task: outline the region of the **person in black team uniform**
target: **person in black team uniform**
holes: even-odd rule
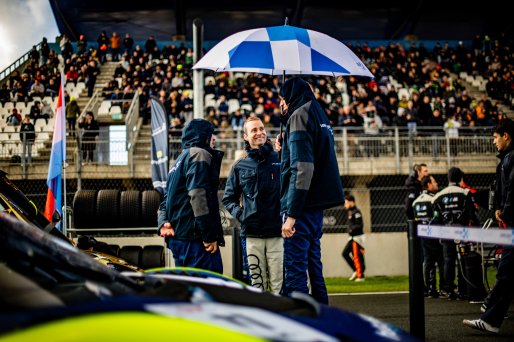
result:
[[[364,281],[365,262],[364,257],[364,238],[363,221],[361,211],[355,206],[355,199],[353,195],[348,195],[345,199],[345,207],[348,212],[348,232],[350,236],[349,240],[343,250],[342,255],[343,257],[354,272],[353,273],[349,280]]]
[[[475,204],[472,195],[470,191],[459,186],[460,183],[463,178],[463,172],[459,168],[451,167],[448,174],[449,185],[438,193],[433,200],[433,204],[434,216],[439,218],[442,224],[449,226],[477,226],[479,223],[476,214]],[[443,240],[443,248],[445,281],[444,288],[441,293],[451,299],[457,299],[458,295],[455,290],[455,271],[457,255],[457,248],[456,243],[452,240]],[[460,269],[459,267],[459,278],[461,278]],[[463,279],[458,280],[463,282]]]
[[[423,260],[423,269],[425,285],[428,290],[428,296],[432,298],[439,298],[439,293],[436,284],[436,263],[439,268],[440,282],[440,288],[444,281],[443,256],[442,245],[438,239],[422,238]],[[422,224],[432,224],[437,223],[437,218],[434,217],[434,212],[432,206],[433,199],[438,190],[438,184],[432,175],[422,177],[421,182],[423,191],[419,197],[412,204],[415,220]]]

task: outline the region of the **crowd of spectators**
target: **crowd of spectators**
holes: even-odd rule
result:
[[[499,104],[510,101],[514,90],[514,78],[512,42],[505,34],[497,37],[478,36],[473,39],[471,50],[462,43],[455,47],[437,43],[430,52],[422,44],[412,43],[407,49],[402,43],[391,43],[386,46],[371,47],[367,44],[348,45],[365,63],[375,76],[373,80],[361,77],[310,77],[317,98],[333,126],[364,127],[365,132],[371,134],[387,126],[471,127],[495,125],[502,116]],[[59,39],[67,82],[85,82],[90,97],[102,64],[108,59],[120,62],[111,78],[103,88],[105,99],[119,101],[125,113],[129,102],[137,92],[140,98],[140,113],[146,124],[150,118],[149,96],[156,96],[162,101],[174,127],[180,127],[193,116],[192,79],[193,50],[182,45],[165,45],[160,49],[154,37],[150,35],[143,46],[135,43],[127,32],[123,40],[115,31],[110,36],[104,31],[99,34],[95,45],[82,34],[74,49],[69,38],[64,35]],[[278,127],[280,112],[278,94],[282,78],[260,74],[216,73],[205,71],[206,79],[205,88],[206,118],[217,127],[240,127],[247,116],[258,115],[267,127]],[[56,96],[59,85],[57,53],[49,49],[45,44],[40,51],[34,48],[30,53],[31,62],[22,73],[15,71],[0,91],[0,101],[30,101],[33,96]],[[487,79],[486,93],[476,99],[471,96],[458,76],[460,71]]]
[[[373,48],[366,44],[349,46],[368,66],[375,76],[373,80],[360,77],[310,77],[318,100],[326,112],[333,126],[363,127],[370,134],[386,126],[408,127],[414,125],[447,128],[490,126],[496,124],[503,114],[498,104],[510,100],[514,84],[511,42],[503,35],[493,40],[487,36],[474,38],[472,49],[468,49],[461,43],[455,48],[437,43],[431,52],[421,44],[414,43],[406,49],[400,42]],[[142,115],[148,120],[150,113],[146,101],[151,94],[161,99],[169,115],[171,122],[185,124],[192,116],[192,50],[183,46],[165,46],[160,51],[153,37],[149,37],[144,48],[136,44],[133,50],[125,49],[113,78],[121,80],[120,91],[134,90],[142,96]],[[215,73],[205,72],[206,118],[218,128],[239,127],[248,115],[258,115],[268,127],[278,127],[280,114],[278,95],[281,78],[261,74]],[[455,77],[461,70],[476,76],[481,75],[488,79],[486,93],[474,99],[466,89],[461,78]],[[392,81],[409,92],[400,93],[398,88],[394,86]],[[236,105],[231,107],[231,101],[236,101]]]

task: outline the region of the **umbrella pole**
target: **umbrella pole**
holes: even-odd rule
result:
[[[282,120],[280,120],[280,128],[279,137],[279,141],[282,147],[283,139],[283,135],[282,137],[283,131],[283,127]],[[285,81],[285,70],[283,70],[282,79],[282,86],[284,85]],[[282,148],[278,153],[279,155],[280,160],[281,158],[281,154]],[[285,20],[287,26],[287,16]]]

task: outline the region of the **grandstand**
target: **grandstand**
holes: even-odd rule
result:
[[[363,60],[375,76],[374,80],[352,77],[339,78],[313,77],[309,79],[333,126],[336,150],[345,189],[352,191],[361,204],[367,229],[374,232],[398,232],[404,229],[404,181],[414,163],[426,162],[440,184],[446,184],[445,174],[451,166],[459,166],[468,176],[467,181],[480,190],[489,188],[496,165],[495,152],[489,128],[505,115],[514,116],[512,37],[500,33],[504,26],[484,20],[471,28],[459,22],[478,17],[469,8],[462,12],[465,18],[453,18],[448,12],[440,18],[457,29],[440,31],[440,23],[431,25],[432,9],[407,11],[400,1],[392,1],[389,13],[380,2],[370,1],[367,9],[338,7],[335,15],[319,21],[329,11],[323,6],[315,7],[307,0],[302,8],[292,7],[289,2],[264,2],[258,7],[232,7],[224,0],[215,6],[226,6],[226,11],[213,15],[211,6],[199,1],[199,8],[189,8],[181,1],[172,1],[175,7],[165,8],[153,1],[145,2],[156,16],[143,16],[144,6],[111,2],[98,7],[96,1],[81,2],[81,11],[73,12],[64,1],[52,1],[63,37],[51,45],[51,55],[36,58],[28,52],[1,74],[0,84],[8,91],[0,93],[0,166],[41,209],[44,204],[53,119],[36,121],[37,136],[30,165],[12,157],[21,154],[19,127],[6,125],[6,117],[16,108],[27,115],[36,101],[44,101],[55,111],[55,93],[49,92],[42,97],[30,96],[30,86],[34,79],[42,79],[47,90],[54,90],[60,68],[67,73],[74,68],[78,75],[70,74],[65,86],[68,96],[76,98],[82,113],[92,111],[101,126],[93,163],[82,165],[81,146],[70,133],[67,140],[68,166],[66,170],[68,203],[72,203],[74,193],[80,189],[110,189],[147,191],[151,189],[150,170],[150,133],[148,99],[151,94],[161,98],[173,125],[170,129],[170,159],[176,158],[180,150],[180,129],[192,113],[192,51],[188,24],[193,16],[205,15],[206,40],[218,40],[247,24],[245,17],[228,21],[223,15],[238,18],[238,14],[255,11],[257,19],[271,11],[275,15],[258,23],[271,26],[285,14],[290,15],[297,26],[307,25],[334,36],[345,37],[349,47]],[[241,120],[253,113],[263,118],[272,137],[278,132],[277,93],[281,80],[258,74],[204,72],[204,116],[217,126],[218,146],[226,152],[221,177],[226,177],[243,146]],[[128,32],[135,40],[134,46],[127,48],[122,44],[119,54],[108,47],[104,51],[97,40],[101,31],[106,31],[109,46],[112,33],[117,32],[123,39]],[[340,207],[325,213],[326,231],[343,232],[347,221]],[[173,13],[175,27],[156,28],[158,22],[168,17],[162,11]],[[99,72],[93,85],[88,77],[88,65],[91,60]],[[138,11],[141,22],[119,21],[131,11]],[[343,11],[352,24],[326,26],[334,23]],[[136,24],[153,20],[153,24],[141,31]],[[156,45],[149,44],[148,39],[152,34],[156,39]],[[382,24],[366,29],[371,20]],[[79,41],[80,34],[85,34],[87,40]],[[354,32],[359,29],[371,36]],[[354,25],[358,18],[363,19],[359,25]],[[42,44],[36,44],[41,53]],[[234,223],[227,220],[226,227]]]

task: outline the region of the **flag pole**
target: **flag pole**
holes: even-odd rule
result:
[[[62,166],[63,172],[63,197],[62,220],[62,225],[63,223],[62,231],[65,236],[67,236],[67,214],[66,207],[67,209],[66,194],[66,163],[67,162],[63,161],[63,168]],[[66,148],[65,146],[64,149]]]
[[[66,174],[66,169],[67,165],[66,158],[66,106],[64,94],[64,91],[62,91],[63,96],[62,97],[61,122],[63,129],[63,135],[62,154],[63,158],[62,162],[63,182],[63,197],[62,218],[62,225],[63,223],[62,231],[65,236],[67,236],[67,205]],[[64,73],[65,72],[61,71],[61,86],[63,90],[65,85],[64,83],[65,81]]]

